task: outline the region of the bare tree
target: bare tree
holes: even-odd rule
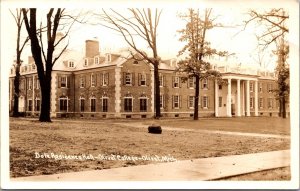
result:
[[[159,74],[158,69],[161,59],[158,54],[157,43],[157,30],[162,10],[155,9],[153,12],[150,8],[146,9],[134,9],[130,8],[132,9],[128,9],[129,14],[125,16],[119,13],[118,11],[112,9],[108,10],[101,9],[103,14],[97,15],[106,23],[102,25],[107,27],[117,32],[122,35],[127,44],[144,60],[153,65],[154,69],[155,99],[154,98],[155,108],[155,118],[160,118],[161,114],[160,109],[160,99],[159,78]],[[151,50],[151,56],[150,56],[139,48],[136,42],[141,39]],[[134,52],[132,55],[135,59],[140,59],[134,56]]]
[[[50,113],[50,107],[51,85],[51,75],[53,66],[67,48],[68,42],[66,45],[58,54],[54,54],[55,49],[68,35],[73,24],[77,19],[77,17],[73,17],[70,15],[65,14],[65,9],[58,8],[55,12],[55,8],[51,8],[47,14],[46,19],[47,23],[46,24],[45,29],[47,36],[47,44],[46,42],[47,51],[45,51],[44,46],[42,34],[43,34],[43,27],[41,22],[39,28],[37,25],[37,17],[36,15],[38,9],[34,8],[29,9],[29,11],[23,8],[22,11],[24,18],[26,29],[31,42],[31,50],[37,69],[38,76],[41,89],[42,100],[39,121],[44,122],[51,122]],[[66,32],[60,39],[56,39],[56,35],[58,31],[60,26],[64,29],[67,28]],[[67,18],[72,18],[71,22],[63,22]],[[29,12],[29,18],[27,17]]]
[[[276,68],[277,78],[276,82],[278,87],[272,92],[275,92],[275,95],[279,101],[280,105],[279,110],[279,115],[286,119],[286,100],[289,95],[289,82],[288,84],[289,76],[289,68],[286,62],[287,56],[288,58],[289,49],[285,39],[286,34],[289,32],[286,22],[289,18],[288,14],[282,7],[277,9],[271,9],[270,11],[266,11],[261,13],[254,10],[250,10],[248,14],[249,14],[250,18],[245,21],[244,25],[245,29],[249,24],[253,22],[259,25],[263,30],[260,34],[257,34],[257,38],[260,46],[262,46],[262,51],[271,46],[275,44],[276,50],[272,52],[278,57],[277,66]]]
[[[17,38],[16,57],[15,69],[14,88],[14,98],[13,115],[11,116],[15,117],[19,117],[20,113],[19,112],[18,105],[19,107],[19,95],[20,91],[19,87],[20,81],[20,67],[22,63],[21,56],[23,50],[25,46],[29,39],[28,37],[24,40],[22,42],[21,37],[21,33],[24,19],[22,13],[21,9],[16,9],[16,13],[15,14],[10,10],[11,13],[14,18],[15,21],[17,26]]]
[[[188,42],[179,53],[179,55],[182,55],[187,52],[189,55],[186,59],[179,62],[178,64],[179,66],[177,71],[182,73],[187,76],[182,80],[186,80],[189,78],[195,78],[195,85],[194,108],[194,120],[198,120],[198,108],[199,96],[200,80],[207,79],[216,79],[220,83],[222,82],[221,78],[221,74],[217,71],[212,69],[210,63],[204,60],[204,58],[213,55],[225,56],[228,53],[224,51],[218,51],[210,47],[210,43],[207,41],[206,37],[208,30],[216,26],[222,26],[219,24],[214,24],[214,20],[211,16],[212,9],[205,9],[204,14],[204,19],[201,18],[199,14],[199,10],[196,11],[192,9],[189,9],[188,14],[181,15],[182,18],[187,21],[185,29],[178,31],[182,35],[180,41]]]

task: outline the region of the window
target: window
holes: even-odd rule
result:
[[[268,92],[271,93],[272,93],[273,88],[272,85],[273,84],[268,84]]]
[[[32,100],[30,100],[32,99],[28,100],[28,111],[32,111]]]
[[[189,96],[188,99],[188,107],[190,108],[194,108],[194,103],[195,97],[193,96]]]
[[[262,83],[259,83],[259,92],[262,93],[262,91],[263,87],[261,86],[263,86]]]
[[[24,89],[25,84],[24,86],[25,83],[24,80],[21,80],[20,83],[20,89]]]
[[[222,107],[222,97],[219,97],[218,104],[219,106],[217,107]]]
[[[190,77],[188,80],[188,87],[191,88],[195,88],[195,78],[194,77]]]
[[[180,100],[179,99],[179,95],[175,95],[174,97],[173,95],[173,108],[178,109],[179,109],[179,104]]]
[[[80,77],[80,88],[84,88],[85,86],[85,78],[84,77]]]
[[[96,98],[94,97],[93,96],[90,100],[91,112],[95,112],[96,110]]]
[[[175,88],[179,88],[180,78],[177,76],[175,76],[173,82],[173,87]]]
[[[160,95],[160,108],[164,108],[164,95]]]
[[[61,77],[61,87],[67,87],[67,77]]]
[[[259,98],[259,107],[262,108],[263,108],[263,98]]]
[[[134,64],[138,64],[139,63],[136,59],[133,63]]]
[[[73,68],[74,66],[74,62],[73,61],[69,61],[68,63],[68,67]]]
[[[88,66],[88,58],[86,58],[84,62],[84,66]]]
[[[32,70],[35,70],[36,68],[35,64],[32,64]]]
[[[202,99],[202,107],[204,108],[208,108],[208,97],[207,96],[203,96]]]
[[[124,111],[127,112],[132,112],[132,98],[124,98]]]
[[[28,89],[31,90],[32,88],[32,82],[33,82],[31,78],[29,78],[28,81]]]
[[[93,74],[91,74],[91,87],[95,87],[96,83],[96,76]]]
[[[273,108],[273,99],[272,98],[268,98],[268,108]]]
[[[164,86],[164,76],[161,74],[159,74],[159,86],[162,87]]]
[[[61,112],[67,112],[68,108],[68,101],[67,97],[60,97],[59,100],[59,107]]]
[[[254,98],[252,97],[250,97],[250,108],[253,108],[254,106]]]
[[[102,74],[102,84],[103,86],[107,86],[109,83],[109,73],[104,73],[106,74]]]
[[[253,84],[254,83],[250,82],[250,92],[253,92]]]
[[[40,83],[38,78],[36,78],[36,83],[35,81],[36,87],[36,89],[40,89]]]
[[[36,102],[35,109],[36,111],[40,111],[40,103],[41,105],[40,100],[39,98],[36,98]]]
[[[139,74],[139,81],[141,86],[145,86],[146,84],[146,75],[144,74]]]
[[[107,62],[111,62],[111,54],[106,54],[106,60]]]
[[[204,89],[208,89],[208,80],[207,79],[203,79],[202,82],[202,88]]]
[[[94,60],[95,64],[99,64],[99,57],[95,57]]]
[[[140,101],[140,111],[142,112],[146,112],[147,110],[147,99],[145,98],[141,98]]]
[[[103,98],[102,101],[102,112],[108,112],[108,98]]]
[[[131,85],[132,83],[132,74],[130,73],[125,73],[125,84],[127,85]]]
[[[219,85],[219,90],[222,90],[222,85]]]
[[[85,110],[85,99],[82,97],[80,97],[80,103],[79,101],[80,105],[80,112],[84,112]]]

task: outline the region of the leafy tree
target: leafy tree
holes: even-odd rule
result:
[[[216,26],[221,26],[214,24],[214,20],[211,16],[212,9],[204,9],[204,18],[201,18],[199,14],[199,10],[189,9],[188,13],[180,16],[183,19],[187,21],[185,29],[178,31],[181,34],[180,41],[187,42],[187,43],[179,53],[178,56],[188,53],[187,57],[179,62],[177,71],[186,75],[182,80],[186,80],[189,78],[195,78],[194,115],[194,120],[198,120],[198,106],[199,98],[200,80],[207,79],[214,79],[218,81],[218,83],[224,83],[221,78],[221,73],[211,68],[211,64],[207,61],[205,61],[205,58],[213,55],[226,56],[228,52],[222,52],[217,50],[210,47],[210,43],[206,39],[206,35],[209,30]]]
[[[37,15],[36,17],[37,9],[35,8],[31,8],[27,10],[23,8],[22,11],[24,18],[26,28],[31,44],[31,50],[37,69],[38,76],[41,89],[41,93],[42,97],[41,102],[41,110],[39,118],[39,121],[44,122],[51,122],[50,113],[51,79],[52,79],[51,75],[53,66],[66,49],[68,44],[61,50],[60,50],[59,54],[55,54],[55,49],[68,35],[72,25],[78,18],[70,15],[66,14],[65,9],[58,8],[55,12],[55,8],[52,8],[48,12],[46,17],[47,23],[45,27],[42,27],[42,21],[39,28],[37,25]],[[59,25],[63,28],[69,27],[64,36],[63,35],[60,39],[56,39],[56,35],[59,29]],[[42,35],[44,28],[47,34],[47,53],[45,50],[43,44],[43,39]],[[65,18],[71,19],[71,22],[64,22]]]
[[[127,44],[138,54],[141,59],[135,56],[136,54],[132,52],[132,56],[136,59],[140,60],[144,60],[151,64],[154,68],[154,92],[155,96],[154,100],[155,106],[155,118],[160,118],[161,114],[160,107],[160,99],[159,76],[158,68],[161,60],[158,53],[157,46],[157,31],[160,17],[162,10],[155,9],[153,12],[150,8],[146,9],[137,9],[130,8],[128,11],[128,16],[122,15],[117,10],[110,9],[110,11],[102,9],[103,14],[97,15],[106,23],[102,25],[107,27],[117,32],[122,35]],[[141,50],[137,43],[138,40],[142,40],[151,50],[151,56],[145,52]]]
[[[289,48],[286,42],[285,37],[289,30],[286,22],[289,18],[288,14],[283,8],[273,9],[268,11],[260,12],[254,10],[250,10],[248,14],[250,18],[246,20],[244,24],[245,28],[251,23],[254,22],[261,28],[261,33],[257,34],[257,38],[259,42],[259,45],[263,47],[262,51],[271,46],[275,44],[276,46],[276,50],[272,52],[278,57],[277,66],[275,70],[277,78],[276,80],[278,88],[273,91],[275,95],[279,101],[280,105],[279,110],[279,115],[284,118],[286,118],[286,106],[287,100],[289,96],[289,68],[287,63],[287,59],[289,51]]]
[[[10,11],[12,15],[13,16],[17,26],[17,38],[16,57],[15,71],[14,86],[14,101],[13,112],[12,116],[15,117],[19,117],[19,114],[20,116],[18,105],[19,107],[19,95],[20,91],[19,87],[20,81],[20,67],[22,63],[21,56],[23,50],[25,46],[29,39],[28,37],[24,40],[22,42],[21,37],[21,33],[24,19],[22,15],[21,9],[16,9],[16,13],[15,14],[11,11]]]

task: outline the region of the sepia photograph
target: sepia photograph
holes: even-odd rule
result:
[[[299,188],[299,2],[291,0],[285,1],[239,1],[181,1],[140,2],[136,1],[88,1],[84,4],[77,1],[63,1],[58,4],[34,0],[26,2],[1,0],[1,189],[36,188],[153,188],[180,188],[247,189],[251,188],[292,189]]]

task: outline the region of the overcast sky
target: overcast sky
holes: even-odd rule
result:
[[[260,8],[260,10],[268,10],[270,7],[265,4],[254,3],[242,4],[237,1],[232,1],[229,3],[224,4],[224,1],[216,1],[217,3],[208,6],[213,8],[213,15],[218,16],[217,21],[231,27],[225,28],[216,28],[208,32],[208,40],[212,43],[212,47],[222,51],[227,51],[231,53],[235,53],[237,57],[235,61],[252,66],[257,66],[257,41],[254,34],[260,30],[252,26],[247,27],[245,31],[240,32],[243,27],[232,27],[241,24],[245,20],[247,15],[245,14],[250,7]],[[201,12],[202,7],[207,5],[207,3],[185,4],[175,1],[171,4],[158,4],[163,10],[158,30],[158,54],[164,59],[175,58],[181,48],[185,45],[178,41],[180,35],[177,30],[184,28],[185,22],[178,17],[178,13],[182,13],[186,12],[187,8],[192,6],[194,8],[199,7]],[[113,31],[100,25],[87,25],[89,24],[80,25],[76,24],[72,29],[70,36],[70,43],[69,48],[84,51],[84,46],[85,40],[97,37],[100,43],[101,52],[109,51],[114,52],[120,48],[129,47],[120,35]],[[16,27],[12,15],[9,13],[8,8],[14,9],[14,7],[21,5],[14,0],[12,4],[4,0],[4,3],[1,7],[1,33],[2,37],[1,42],[1,47],[5,46],[5,58],[5,62],[11,63],[14,58],[16,43]],[[278,6],[287,7],[288,12],[293,13],[293,9],[298,7],[293,6],[293,1],[283,1],[288,3],[282,4],[280,0],[278,4],[274,3],[271,7]],[[266,63],[269,68],[274,68],[274,57],[270,57],[270,53],[266,53]],[[26,63],[28,55],[30,52],[30,46],[24,51],[22,58]],[[93,3],[83,6],[84,11],[97,7]],[[104,5],[104,8],[115,7],[117,6],[111,2]],[[74,9],[82,8],[82,6],[76,4],[68,9]],[[46,12],[38,10],[41,16],[45,18]],[[145,7],[152,6],[146,1],[145,3],[137,6],[145,5]],[[118,11],[123,12],[123,9],[118,6]],[[147,49],[147,46],[141,46],[141,49]],[[26,35],[25,26],[23,35]],[[199,3],[204,1],[195,1]],[[102,10],[99,7],[99,12]],[[43,6],[38,4],[38,6]]]

